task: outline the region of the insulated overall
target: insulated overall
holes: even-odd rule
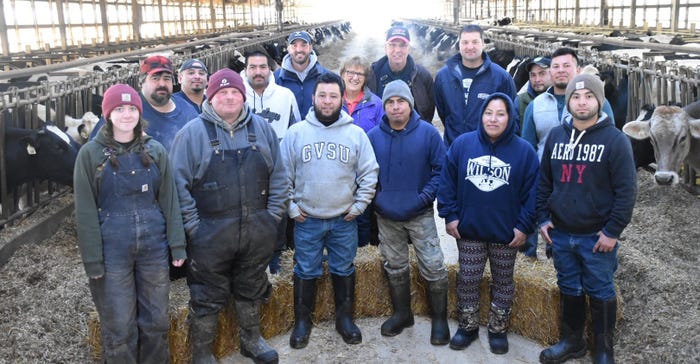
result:
[[[166,221],[157,200],[161,178],[159,169],[155,163],[143,166],[139,153],[126,153],[117,156],[118,168],[113,167],[108,161],[104,163],[101,178],[98,170],[98,211],[102,237],[105,272],[104,278],[90,279],[90,289],[100,316],[102,339],[105,361],[119,363],[169,363],[169,344],[167,335],[169,330],[168,303],[169,285],[169,250],[166,234]],[[109,157],[110,150],[105,147],[105,155]]]
[[[203,178],[192,187],[191,193],[196,202],[200,222],[187,247],[188,255],[188,281],[191,297],[191,308],[195,316],[200,317],[218,313],[225,305],[231,292],[236,300],[257,301],[268,298],[270,287],[265,271],[276,245],[277,220],[266,210],[269,184],[269,169],[256,145],[256,136],[251,122],[245,128],[249,146],[237,149],[222,149],[213,123],[203,120],[213,149],[209,165]]]

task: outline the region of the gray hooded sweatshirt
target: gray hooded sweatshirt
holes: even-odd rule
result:
[[[372,146],[365,132],[359,127],[353,124],[353,120],[345,111],[341,111],[340,119],[327,127],[316,119],[312,108],[304,120],[291,126],[281,144],[282,154],[291,190],[290,195],[291,199],[288,211],[291,219],[300,216],[300,209],[312,217],[325,219],[339,216],[349,211],[353,215],[361,215],[374,197],[378,174],[378,167]]]

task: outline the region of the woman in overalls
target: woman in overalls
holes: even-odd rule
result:
[[[166,363],[170,360],[168,334],[169,254],[174,266],[182,266],[186,257],[184,232],[178,199],[166,150],[161,144],[143,133],[145,122],[142,118],[142,100],[134,89],[124,84],[116,84],[105,91],[102,107],[106,122],[95,139],[84,145],[79,152],[74,172],[74,192],[79,245],[84,266],[89,279],[89,287],[100,318],[103,358],[106,363]]]

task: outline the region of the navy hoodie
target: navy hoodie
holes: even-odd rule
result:
[[[630,141],[620,130],[616,129],[609,116],[604,116],[594,125],[580,132],[571,126],[571,115],[563,124],[552,129],[545,144],[537,195],[537,210],[539,226],[551,220],[556,229],[575,234],[589,234],[601,231],[608,237],[618,238],[631,219],[637,191],[636,173]]]
[[[440,178],[440,172],[445,156],[445,146],[439,133],[433,125],[422,121],[418,113],[413,109],[409,122],[403,130],[397,131],[391,128],[386,115],[382,117],[380,124],[369,131],[368,136],[373,147],[376,158],[379,165],[379,180],[374,201],[376,212],[387,219],[398,221],[406,221],[419,215],[423,212],[432,208],[436,195]]]
[[[514,237],[513,227],[526,234],[532,233],[535,220],[536,183],[539,171],[537,155],[530,144],[516,135],[517,123],[516,111],[509,95],[494,93],[484,100],[480,116],[491,99],[497,96],[505,100],[509,111],[509,119],[507,127],[494,143],[490,141],[481,121],[477,125],[477,130],[460,135],[450,146],[441,175],[441,181],[438,193],[438,206],[439,216],[445,218],[446,223],[459,220],[458,229],[462,239],[491,243],[509,244]]]

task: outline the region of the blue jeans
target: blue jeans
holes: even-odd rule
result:
[[[611,252],[605,253],[592,251],[598,239],[598,234],[579,235],[566,233],[553,228],[550,232],[553,248],[553,260],[557,273],[558,285],[562,293],[571,296],[580,296],[586,294],[595,299],[606,301],[617,297],[613,280],[618,263],[617,256],[618,244]]]
[[[520,251],[525,255],[531,257],[537,257],[538,231],[538,227],[535,227],[535,231],[531,234],[527,235],[525,245],[521,246]]]
[[[347,222],[343,220],[344,215],[327,219],[308,217],[303,223],[295,222],[294,232],[295,248],[295,262],[294,273],[300,278],[306,280],[317,278],[321,276],[323,272],[322,262],[324,247],[328,253],[328,262],[330,273],[340,276],[349,276],[355,271],[353,262],[357,252],[358,239],[357,234],[357,224],[355,220]]]

